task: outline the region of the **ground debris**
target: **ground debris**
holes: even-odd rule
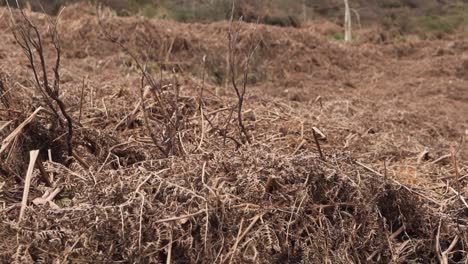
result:
[[[104,24],[130,49],[147,61],[146,68],[154,77],[154,84],[140,94],[141,74],[131,57],[105,39],[93,8],[83,4],[66,7],[59,26],[64,51],[62,99],[74,121],[73,155],[68,158],[65,138],[67,131],[51,118],[51,113],[27,77],[31,72],[24,64],[24,55],[12,40],[4,20],[0,21],[0,36],[5,39],[0,54],[9,53],[0,63],[0,93],[9,93],[0,100],[0,142],[9,144],[0,155],[0,250],[0,262],[39,262],[214,263],[434,263],[438,260],[462,264],[468,260],[467,161],[466,144],[460,142],[466,132],[468,80],[459,71],[463,58],[448,52],[434,54],[445,40],[399,43],[391,40],[347,44],[334,42],[307,27],[290,29],[240,23],[238,53],[247,49],[253,36],[259,41],[259,53],[253,57],[245,98],[244,121],[252,142],[247,144],[236,124],[236,97],[226,80],[227,23],[187,24],[136,17],[114,17],[111,12],[103,14]],[[29,195],[20,208],[29,153],[38,148],[41,166],[36,166],[31,175]],[[45,107],[13,138],[7,137],[40,107]],[[48,19],[42,14],[28,13],[42,30]],[[147,130],[152,130],[165,153],[156,147]],[[88,9],[79,16],[74,11]]]

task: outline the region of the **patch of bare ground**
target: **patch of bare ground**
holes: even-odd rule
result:
[[[385,41],[329,42],[316,25],[295,29],[240,23],[185,24],[137,17],[119,18],[104,10],[97,15],[94,8],[76,4],[63,10],[58,23],[61,54],[59,92],[49,95],[40,92],[45,86],[42,75],[35,81],[30,62],[13,36],[12,15],[17,23],[24,23],[20,12],[0,8],[0,141],[0,258],[2,262],[31,263],[121,262],[130,263],[464,263],[468,260],[468,209],[467,164],[468,80],[465,73],[468,51],[466,39],[454,36],[444,40],[403,43],[390,39]],[[54,76],[56,52],[50,37],[50,22],[44,14],[26,13],[42,35],[47,76]],[[66,119],[58,109],[54,96],[63,101],[73,121],[72,156],[68,155]],[[246,92],[242,98],[233,88],[234,81],[239,90],[246,84]],[[227,66],[233,55],[237,56],[232,70]],[[40,150],[37,160],[29,155],[35,149]],[[239,116],[238,105],[241,97],[244,101]],[[250,54],[253,42],[256,50]],[[246,64],[250,67],[244,77]]]

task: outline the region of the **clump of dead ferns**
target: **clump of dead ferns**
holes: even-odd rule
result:
[[[73,149],[72,143],[73,137],[73,120],[70,114],[68,113],[67,108],[60,95],[60,72],[61,62],[61,46],[58,28],[58,21],[60,17],[60,13],[54,18],[48,16],[47,21],[48,25],[47,34],[55,52],[55,60],[52,69],[53,74],[50,77],[50,70],[46,59],[45,40],[38,27],[28,16],[23,9],[13,10],[10,7],[10,13],[11,25],[14,37],[17,43],[22,49],[26,57],[33,75],[33,85],[39,91],[42,96],[45,106],[51,110],[53,118],[52,119],[53,127],[59,126],[67,129],[66,141],[68,150],[68,155],[72,157]]]
[[[87,262],[91,260],[108,262],[124,260],[128,262],[239,263],[266,263],[270,261],[281,263],[322,263],[328,261],[335,263],[399,263],[414,259],[426,263],[437,257],[434,246],[440,251],[441,263],[455,263],[456,255],[465,252],[466,232],[445,209],[437,213],[437,207],[420,199],[417,193],[423,191],[388,181],[368,169],[352,163],[349,156],[337,153],[330,157],[331,163],[324,163],[311,154],[283,156],[269,150],[269,146],[256,147],[249,145],[239,152],[231,149],[214,153],[213,162],[198,155],[165,159],[161,162],[145,161],[138,166],[121,170],[97,172],[91,177],[84,171],[72,171],[59,164],[49,164],[50,170],[63,176],[63,186],[73,186],[75,192],[80,194],[80,202],[69,206],[55,214],[46,206],[38,206],[33,213],[31,208],[26,208],[24,222],[29,228],[18,228],[5,221],[0,221],[0,235],[17,238],[19,246],[10,255],[29,255],[49,261],[59,258]],[[443,219],[437,231],[438,245],[427,243],[435,235],[436,223],[443,213]],[[265,182],[274,173],[279,186],[270,189]],[[31,245],[31,249],[18,252],[21,245]]]
[[[236,103],[226,109],[218,109],[213,112],[228,110],[227,118],[217,124],[206,114],[205,108],[205,100],[202,95],[205,87],[205,56],[203,60],[203,83],[200,88],[198,99],[198,108],[201,125],[199,142],[194,150],[187,150],[184,146],[183,130],[189,126],[189,117],[182,112],[183,106],[180,94],[180,88],[177,78],[176,69],[172,69],[172,76],[168,85],[164,83],[163,64],[160,68],[159,77],[155,78],[147,67],[148,61],[143,61],[138,53],[132,50],[126,45],[121,36],[112,33],[110,26],[106,24],[97,9],[99,24],[105,39],[115,44],[127,55],[132,59],[141,75],[139,92],[140,98],[138,105],[143,115],[146,130],[152,142],[165,157],[199,151],[203,143],[205,131],[205,120],[210,125],[209,133],[214,133],[223,138],[225,143],[229,140],[234,143],[237,149],[247,143],[252,145],[252,138],[243,120],[243,107],[244,107],[251,61],[259,44],[254,35],[249,38],[249,47],[243,60],[239,61],[240,48],[238,46],[238,38],[241,30],[240,23],[236,26],[231,16],[228,34],[227,74],[237,99]],[[230,125],[236,121],[239,134],[238,139],[230,133]],[[154,111],[146,104],[148,95],[152,96],[156,102],[153,106]],[[238,68],[241,68],[242,76],[240,85],[238,78]],[[152,47],[152,43],[148,43],[148,54]],[[157,112],[159,116],[155,117],[150,112]],[[159,131],[154,129],[159,126]],[[233,117],[237,115],[237,120]]]
[[[61,188],[69,188],[80,197],[63,208],[55,211],[47,206],[24,207],[23,228],[13,224],[8,218],[16,208],[13,202],[6,203],[9,207],[0,214],[0,237],[15,238],[5,245],[14,249],[0,258],[7,261],[25,256],[38,261],[51,262],[55,260],[83,262],[100,261],[154,262],[215,263],[262,263],[274,261],[281,263],[302,262],[306,263],[401,262],[414,260],[427,261],[439,256],[441,264],[463,259],[457,255],[466,254],[466,215],[455,202],[464,199],[460,189],[449,203],[434,201],[440,211],[432,210],[433,200],[418,189],[414,189],[391,181],[370,167],[353,161],[352,157],[338,153],[332,154],[326,163],[309,153],[281,155],[275,147],[281,144],[269,140],[264,146],[247,146],[240,151],[213,151],[212,157],[196,155],[168,159],[143,161],[137,166],[116,170],[92,171],[66,167],[56,163],[48,164],[48,171],[61,176],[54,191],[44,199],[52,205],[61,201],[52,197]],[[175,73],[169,84],[165,84],[162,77],[157,81],[133,53],[129,51],[141,71],[139,91],[141,100],[138,105],[142,110],[147,130],[155,145],[166,156],[183,153],[183,130],[187,120],[182,110],[183,100]],[[216,124],[204,110],[203,85],[200,94],[200,117],[206,119],[216,133],[239,144],[253,140],[246,127],[242,128],[242,110],[249,66],[243,68],[243,84],[239,85],[234,68],[239,66],[236,59],[237,29],[230,28],[229,38],[231,77],[238,102],[227,109],[227,120],[221,125]],[[231,122],[240,125],[240,139],[232,135],[228,129]],[[149,106],[146,94],[151,94],[157,103]],[[458,180],[463,178],[453,159]],[[442,217],[437,232],[432,224]],[[125,46],[116,38],[110,38],[125,50]],[[437,243],[427,243],[437,233]],[[454,216],[450,206],[461,212]],[[313,132],[316,143],[318,130]]]

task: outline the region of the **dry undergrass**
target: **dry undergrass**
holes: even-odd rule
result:
[[[225,86],[228,42],[229,23],[187,24],[139,18],[117,18],[103,12],[100,26],[93,8],[77,4],[64,10],[59,25],[62,52],[60,97],[73,119],[73,157],[68,156],[66,122],[60,123],[37,90],[22,50],[14,40],[5,9],[0,10],[1,35],[5,44],[0,49],[0,91],[2,95],[0,137],[2,143],[0,175],[0,237],[0,259],[4,262],[37,262],[248,263],[467,263],[467,165],[466,156],[467,76],[464,69],[468,44],[462,39],[402,44],[365,41],[353,44],[329,43],[314,28],[286,29],[240,23],[237,44],[239,81],[248,80],[242,115],[246,132],[239,124],[238,98],[229,81]],[[43,34],[48,73],[53,74],[54,50],[45,31],[48,22],[43,14],[27,13]],[[41,149],[33,171],[27,200],[22,203],[30,150]],[[141,70],[124,49],[129,49],[152,73],[154,84],[148,76],[141,86]],[[252,58],[250,73],[245,80],[242,74],[252,41],[258,41],[258,49]],[[118,38],[112,42],[104,30]],[[141,87],[145,106],[141,107]]]

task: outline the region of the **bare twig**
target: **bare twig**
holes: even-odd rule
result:
[[[356,163],[357,164],[369,171],[372,172],[377,175],[381,177],[385,177],[385,175],[384,175],[379,172],[378,172],[370,167],[358,161],[355,161]]]
[[[82,112],[84,98],[85,82],[85,78],[83,78],[82,85],[80,100],[80,105],[79,112],[78,123],[80,123],[81,122]]]
[[[42,179],[47,186],[50,187],[52,186],[49,175],[45,169],[42,163],[43,163],[43,161],[40,155],[37,157],[37,161],[36,163],[39,169]]]
[[[146,112],[146,105],[144,95],[144,84],[145,78],[144,73],[141,78],[140,93],[141,107],[143,114],[145,125],[154,145],[166,156],[167,156],[167,152],[165,150],[159,143],[157,139],[150,126],[147,110]]]
[[[315,129],[312,129],[313,134],[315,143],[316,143],[316,146],[318,150],[320,157],[323,160],[325,160],[325,158],[322,152],[318,137],[316,132]]]
[[[180,220],[193,217],[194,216],[199,215],[205,213],[206,209],[202,209],[194,213],[189,214],[176,217],[167,218],[165,219],[161,219],[154,222],[156,223],[160,223],[171,222]]]
[[[442,223],[442,220],[440,220],[439,223],[436,236],[436,248],[440,264],[448,264],[449,262],[448,256],[453,250],[458,242],[459,238],[459,237],[457,234],[455,237],[452,241],[448,248],[444,251],[443,252],[440,243],[440,231]]]
[[[455,178],[457,182],[460,179],[461,175],[458,165],[457,159],[456,156],[456,151],[453,149],[451,152],[451,156],[452,164],[454,168],[455,172]]]
[[[73,158],[86,170],[89,170],[90,169],[90,165],[84,160],[74,151],[72,153]]]
[[[392,234],[390,237],[390,239],[394,239],[400,235],[405,229],[405,226],[403,225],[394,232]]]
[[[457,192],[454,188],[450,187],[448,188],[457,196],[467,209],[468,209],[468,204],[464,197],[459,193],[461,192]]]
[[[250,70],[250,64],[253,56],[259,44],[252,41],[245,59],[245,63],[243,71],[243,80],[241,88],[237,85],[237,81],[236,66],[237,60],[236,51],[237,39],[240,32],[240,26],[233,31],[233,25],[234,11],[235,7],[233,2],[230,20],[229,24],[228,39],[228,66],[230,74],[231,83],[236,94],[238,100],[237,105],[237,116],[240,133],[250,145],[252,143],[251,138],[243,122],[242,110],[245,96],[248,79],[248,75]]]

